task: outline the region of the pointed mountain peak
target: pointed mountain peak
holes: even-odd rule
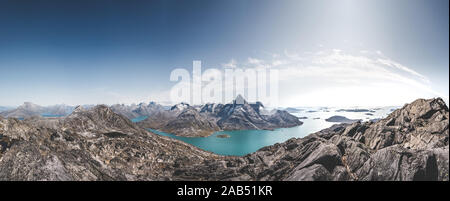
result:
[[[243,96],[239,94],[235,99],[233,102],[233,104],[239,104],[240,105],[248,103],[247,102],[243,97]]]
[[[182,102],[177,104],[173,106],[172,106],[170,110],[179,110],[181,111],[189,107],[190,107],[190,105],[186,103]]]
[[[77,112],[81,112],[86,110],[80,105],[79,105],[75,107],[73,111],[73,113]]]
[[[259,107],[260,107],[264,108],[264,104],[263,106],[262,102],[258,101],[254,104],[257,105]]]
[[[97,111],[109,111],[113,112],[112,111],[107,105],[101,104],[99,105],[97,105],[93,108],[90,110]]]
[[[27,108],[40,107],[40,106],[31,102],[25,102],[20,106],[18,107]]]

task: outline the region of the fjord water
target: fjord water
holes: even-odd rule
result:
[[[290,128],[281,128],[273,130],[247,130],[225,131],[218,131],[207,137],[185,137],[179,136],[152,129],[148,129],[150,132],[180,140],[193,145],[205,150],[213,152],[220,155],[229,155],[242,156],[256,151],[265,146],[272,145],[276,143],[280,143],[294,137],[303,137],[311,133],[327,127],[327,125],[320,125],[322,122],[309,119],[305,119],[303,125]],[[217,135],[223,135],[223,133],[230,136],[226,138],[221,138]]]
[[[133,122],[137,122],[145,120],[145,119],[149,117],[147,116],[139,116],[141,117],[137,117],[130,120]]]
[[[284,142],[291,138],[300,138],[329,127],[336,123],[324,121],[327,118],[334,115],[341,115],[353,119],[360,119],[365,120],[382,118],[391,112],[393,107],[375,110],[371,115],[361,112],[338,112],[334,109],[327,108],[325,109],[316,109],[306,108],[297,113],[291,113],[294,115],[301,117],[307,117],[307,119],[301,119],[303,125],[290,128],[281,128],[270,131],[271,130],[250,130],[222,131],[216,132],[207,137],[184,137],[175,135],[152,129],[147,129],[156,134],[170,137],[193,145],[205,150],[221,155],[227,155],[242,156],[254,152],[263,147]],[[217,136],[219,135],[224,135],[224,134],[228,135],[228,138],[223,138]]]

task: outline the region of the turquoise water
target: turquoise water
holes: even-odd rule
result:
[[[136,123],[137,122],[144,120],[149,117],[147,116],[142,116],[135,118],[131,119],[131,121]]]
[[[222,155],[229,155],[242,156],[256,151],[262,147],[284,142],[289,139],[295,137],[304,137],[309,134],[331,126],[331,123],[314,120],[306,119],[303,125],[290,128],[280,128],[272,131],[266,130],[249,130],[227,131],[221,131],[213,133],[211,136],[205,137],[185,137],[179,136],[152,129],[147,129],[156,134],[166,136],[186,142],[202,149]],[[226,134],[230,136],[229,138],[220,138],[216,136],[222,134]]]
[[[293,113],[292,114],[299,117],[307,117],[307,119],[301,119],[303,125],[291,128],[280,128],[272,131],[264,130],[250,130],[228,131],[221,131],[213,133],[211,136],[205,137],[188,137],[176,136],[172,134],[151,129],[147,129],[154,133],[180,140],[198,147],[202,149],[222,155],[229,155],[242,156],[254,152],[263,147],[284,142],[291,138],[301,138],[313,133],[329,127],[336,123],[324,121],[325,119],[335,115],[339,115],[354,119],[361,119],[365,122],[371,118],[382,118],[391,112],[391,107],[385,107],[373,112],[373,115],[369,116],[362,112],[337,112],[336,110],[341,108],[326,108],[326,110],[321,108],[304,108],[303,112]],[[230,136],[229,138],[220,138],[216,136],[222,134],[226,134]],[[314,112],[307,112],[309,111],[316,111]]]

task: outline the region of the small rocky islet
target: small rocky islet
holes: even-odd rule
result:
[[[126,117],[116,113],[108,106],[102,105],[89,108],[77,107],[67,116],[53,119],[29,118],[22,120],[0,117],[0,180],[293,180],[297,181],[310,180],[340,180],[344,181],[367,180],[449,180],[449,108],[441,98],[434,99],[419,99],[396,110],[386,117],[377,121],[342,123],[309,135],[303,138],[293,138],[284,142],[265,147],[255,152],[242,157],[222,156],[211,153],[177,140],[152,133],[132,122]],[[226,120],[221,126],[228,125]]]
[[[324,120],[328,122],[345,123],[351,123],[359,121],[361,121],[361,119],[349,119],[346,117],[338,115],[334,115],[336,116],[332,116]]]
[[[226,134],[221,134],[216,136],[218,138],[230,138],[230,135]]]

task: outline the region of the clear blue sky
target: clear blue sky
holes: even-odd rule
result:
[[[316,52],[322,49],[341,49],[347,52],[376,51],[426,77],[431,88],[448,98],[449,70],[449,0],[415,0],[327,1],[317,0],[267,1],[263,0],[245,1],[133,1],[99,1],[95,0],[77,1],[34,1],[0,0],[0,105],[19,105],[25,100],[44,105],[64,103],[71,104],[105,103],[162,100],[158,95],[168,90],[174,83],[169,81],[170,72],[177,67],[191,68],[192,60],[202,60],[203,66],[217,68],[231,60],[245,61],[249,58],[269,59],[271,54]]]

